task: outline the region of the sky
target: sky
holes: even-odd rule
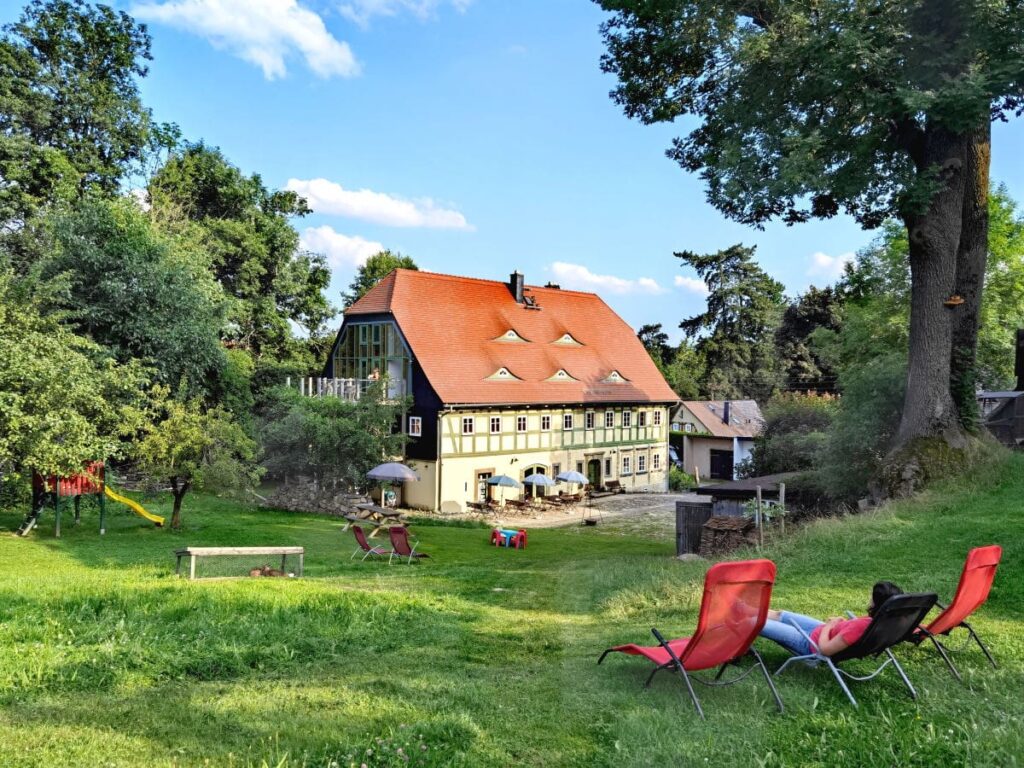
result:
[[[148,24],[155,58],[141,91],[156,120],[178,123],[187,138],[218,146],[243,172],[260,174],[269,187],[294,189],[307,197],[315,213],[295,222],[306,248],[326,254],[334,274],[328,296],[336,302],[364,258],[383,247],[401,251],[430,271],[503,280],[515,269],[524,273],[528,284],[555,283],[600,294],[633,327],[659,322],[678,341],[678,321],[704,310],[704,286],[672,253],[684,250],[711,252],[738,243],[757,246],[757,261],[793,295],[835,281],[844,262],[873,238],[849,218],[757,230],[728,221],[705,201],[703,184],[664,155],[682,125],[645,126],[626,118],[608,96],[615,78],[600,71],[602,10],[588,0],[115,0],[114,5]],[[1007,184],[1012,196],[1024,201],[1024,160],[1015,149],[1024,138],[1021,122],[994,126],[993,180]],[[22,1],[0,0],[0,23],[16,19]]]

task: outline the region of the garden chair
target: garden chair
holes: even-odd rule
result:
[[[391,556],[393,552],[382,547],[371,546],[368,542],[367,538],[360,525],[353,524],[351,528],[358,545],[351,558],[351,559],[361,552],[364,552],[362,562],[369,557],[382,557],[386,555]]]
[[[775,700],[779,712],[783,712],[783,704],[761,657],[752,645],[765,623],[776,570],[774,563],[764,559],[722,563],[711,566],[706,575],[702,602],[696,629],[692,636],[666,641],[655,627],[651,630],[659,645],[646,647],[630,644],[609,648],[600,656],[599,665],[611,651],[643,656],[656,665],[644,684],[647,689],[657,671],[675,669],[680,674],[700,717],[704,720],[704,714],[693,687],[691,679],[706,685],[729,685],[743,679],[755,669],[760,668]],[[736,678],[722,682],[721,677],[729,665],[739,666],[739,660],[748,656],[753,658],[752,665]],[[719,667],[714,680],[704,680],[689,673]]]
[[[969,634],[964,648],[973,638],[991,664],[996,667],[994,659],[975,631],[965,620],[987,600],[1003,550],[997,544],[973,549],[968,553],[954,598],[948,606],[937,603],[942,612],[927,625],[921,627],[909,637],[912,642],[919,643],[926,639],[930,639],[957,680],[963,680],[948,654],[954,650],[946,647],[939,639],[939,635],[949,636],[952,630],[963,627]]]
[[[774,674],[779,675],[791,664],[798,661],[826,664],[855,708],[859,705],[844,680],[844,676],[850,680],[865,681],[875,678],[891,663],[897,671],[914,700],[918,694],[891,651],[892,647],[908,639],[936,603],[937,595],[933,593],[897,594],[888,599],[876,613],[861,638],[844,650],[829,657],[818,652],[816,646],[805,631],[794,623],[810,644],[814,652],[806,655],[794,656],[786,660]],[[886,660],[869,675],[857,676],[840,669],[838,665],[845,661],[878,656],[886,654]],[[850,618],[854,618],[854,613],[846,612]]]
[[[389,528],[389,534],[393,550],[389,558],[389,565],[395,557],[407,558],[407,564],[411,564],[415,559],[422,558],[429,558],[428,554],[414,551],[419,542],[410,546],[408,536],[408,532],[406,528],[399,526],[394,526]]]

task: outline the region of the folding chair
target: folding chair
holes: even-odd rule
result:
[[[351,559],[361,552],[365,553],[360,561],[364,561],[369,557],[382,557],[386,555],[393,555],[392,551],[381,547],[370,546],[361,526],[353,524],[351,529],[357,542],[358,546],[350,558]]]
[[[908,639],[938,600],[934,593],[913,594],[902,594],[891,597],[879,608],[861,638],[844,650],[830,657],[821,654],[807,633],[794,622],[793,624],[807,639],[814,653],[792,657],[786,660],[775,673],[777,677],[791,664],[798,661],[825,663],[855,708],[859,705],[843,678],[858,681],[871,680],[881,673],[890,663],[894,666],[913,698],[917,697],[916,691],[892,652],[891,647]],[[838,665],[844,661],[872,656],[877,657],[884,653],[887,659],[869,675],[857,676],[840,669]],[[850,618],[855,617],[848,611]]]
[[[779,711],[783,712],[783,704],[761,657],[752,645],[765,623],[776,569],[770,560],[753,560],[715,564],[706,573],[702,602],[696,630],[691,637],[666,641],[655,627],[651,630],[660,645],[645,647],[629,644],[606,649],[598,661],[599,665],[611,651],[643,656],[656,665],[643,686],[648,689],[655,674],[661,670],[675,669],[681,676],[700,718],[705,716],[690,680],[711,686],[730,685],[740,681],[757,668],[761,670],[774,698]],[[752,665],[736,678],[723,682],[719,680],[729,665],[739,666],[740,659],[748,656],[753,658]],[[719,667],[713,680],[704,680],[689,673]]]
[[[416,558],[429,558],[428,554],[414,551],[419,542],[410,546],[408,538],[408,533],[406,528],[402,526],[394,526],[389,528],[389,534],[393,550],[390,555],[389,560],[389,566],[396,555],[400,558],[407,558],[407,564],[411,564]]]
[[[954,598],[948,607],[937,603],[942,612],[927,625],[920,627],[909,639],[915,643],[921,643],[925,638],[930,639],[957,680],[963,680],[948,654],[956,650],[963,650],[973,638],[991,664],[996,668],[996,662],[973,628],[966,621],[988,598],[1001,557],[1002,549],[997,544],[973,549],[968,553]],[[965,628],[969,635],[963,649],[948,649],[939,639],[939,635],[949,636],[953,629]]]

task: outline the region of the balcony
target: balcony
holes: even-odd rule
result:
[[[386,400],[397,400],[405,395],[405,384],[402,380],[382,379],[355,379],[304,377],[295,380],[288,376],[286,384],[289,388],[297,387],[302,395],[310,397],[332,397],[351,402],[357,401],[370,389],[375,385],[385,384]]]

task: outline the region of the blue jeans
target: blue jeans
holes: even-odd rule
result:
[[[784,611],[780,613],[780,620],[767,620],[764,627],[760,632],[760,636],[771,640],[781,645],[795,655],[800,656],[809,655],[816,652],[806,637],[794,625],[798,625],[808,636],[816,627],[821,626],[824,622],[804,615]]]

